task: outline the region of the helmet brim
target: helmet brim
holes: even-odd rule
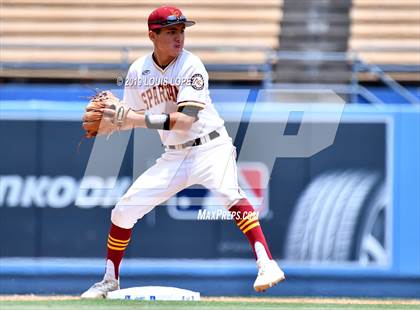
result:
[[[164,25],[154,24],[149,24],[149,29],[152,30],[160,29],[165,28],[176,25],[181,24],[185,24],[186,27],[190,27],[196,24],[196,22],[194,21],[177,21],[172,23]]]

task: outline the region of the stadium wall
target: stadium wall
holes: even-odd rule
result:
[[[288,275],[288,282],[271,290],[270,295],[372,296],[420,297],[420,193],[420,136],[420,110],[417,106],[395,105],[379,106],[349,105],[345,108],[333,145],[309,158],[278,158],[273,169],[268,190],[262,194],[267,203],[262,206],[262,222],[276,258],[280,259]],[[102,274],[102,260],[112,199],[97,201],[90,206],[80,207],[75,204],[79,182],[83,177],[93,144],[85,140],[78,149],[82,133],[79,120],[84,105],[82,101],[59,102],[3,100],[1,106],[1,128],[2,162],[0,166],[0,216],[1,224],[0,293],[78,293]],[[256,272],[248,246],[233,224],[227,221],[194,221],[198,208],[204,206],[209,193],[202,187],[180,193],[164,207],[158,207],[136,226],[136,235],[128,250],[126,264],[122,271],[124,286],[153,285],[170,285],[199,290],[206,295],[252,295],[251,284]],[[315,197],[320,201],[320,215],[329,206],[331,214],[343,212],[340,193],[353,182],[355,187],[346,189],[365,195],[360,203],[350,209],[353,215],[343,218],[333,216],[328,225],[344,220],[352,230],[349,238],[338,239],[338,245],[328,257],[317,256],[318,246],[313,246],[302,256],[302,249],[291,246],[293,231],[299,235],[299,225],[311,226],[315,233],[324,219],[312,220],[296,215],[305,205],[305,194],[313,187],[329,193]],[[132,178],[152,163],[162,149],[156,135],[142,131],[135,135],[147,149],[137,149],[131,142],[120,171],[117,191],[122,192]],[[240,169],[242,184],[261,182],[267,175],[257,147],[254,165],[244,162]],[[272,104],[269,114],[256,115],[257,127],[263,137],[273,130],[273,125],[286,111],[279,105]],[[237,104],[217,102],[217,107],[226,121],[229,132],[234,132],[241,114]],[[371,257],[361,255],[365,237],[374,237],[380,249],[369,247]],[[246,101],[248,93],[237,89],[235,97],[239,101]],[[357,187],[357,180],[372,180],[369,186]],[[328,108],[317,122],[321,124],[328,119]],[[366,223],[376,209],[377,214],[372,225]],[[300,126],[298,121],[290,121],[291,128]],[[194,203],[186,203],[188,197],[194,197]],[[141,156],[139,161],[134,159],[133,153]],[[223,98],[223,93],[216,94],[215,98]],[[247,176],[255,175],[251,181]]]

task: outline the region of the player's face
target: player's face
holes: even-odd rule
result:
[[[159,34],[155,34],[154,38],[151,38],[155,45],[155,49],[159,53],[163,54],[170,57],[177,57],[179,53],[180,53],[184,46],[184,41],[185,37],[184,33],[185,29],[185,24],[180,24],[172,26],[162,28]]]

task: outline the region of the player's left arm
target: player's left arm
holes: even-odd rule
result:
[[[192,127],[193,123],[197,121],[199,117],[199,111],[203,109],[203,107],[197,105],[191,102],[185,102],[185,104],[179,104],[177,112],[170,113],[170,117],[173,121],[173,127],[170,129],[177,130],[188,130]]]
[[[182,107],[179,107],[177,112],[173,112],[168,114],[153,115],[136,112],[132,110],[128,111],[127,115],[121,128],[121,130],[127,130],[135,128],[144,128],[166,130],[178,130],[185,131],[190,129],[193,124],[198,118],[198,114],[201,108],[195,106],[187,105]]]
[[[198,119],[199,117],[199,112],[204,109],[209,101],[208,90],[209,79],[208,74],[201,60],[197,57],[193,57],[190,62],[186,65],[182,72],[182,76],[188,77],[188,83],[181,84],[177,99],[177,112],[171,113],[171,119],[174,119],[174,130],[189,130]]]
[[[202,62],[197,58],[193,58],[185,67],[180,75],[188,77],[188,83],[181,84],[177,99],[177,111],[172,113],[156,115],[135,113],[134,111],[129,111],[122,129],[141,128],[145,128],[163,130],[178,130],[185,131],[189,130],[198,119],[200,110],[204,109],[208,100],[208,74]]]

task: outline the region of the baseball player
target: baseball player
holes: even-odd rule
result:
[[[108,237],[105,275],[102,281],[95,284],[80,296],[84,298],[104,298],[108,292],[119,289],[119,268],[126,248],[130,241],[132,229],[136,222],[158,205],[169,199],[173,195],[185,188],[195,184],[199,184],[211,189],[233,216],[239,228],[248,239],[257,262],[258,274],[253,286],[258,293],[286,279],[283,272],[272,257],[254,209],[238,185],[235,148],[224,126],[224,122],[219,116],[209,97],[208,82],[208,74],[201,60],[190,52],[184,49],[185,28],[196,24],[184,16],[179,8],[164,6],[153,11],[148,18],[149,37],[154,46],[154,52],[136,60],[131,66],[126,77],[123,104],[123,108],[117,110],[105,108],[103,112],[116,118],[119,130],[130,130],[134,128],[145,128],[158,130],[165,151],[152,167],[146,171],[135,181],[113,209],[111,215],[111,225]]]

